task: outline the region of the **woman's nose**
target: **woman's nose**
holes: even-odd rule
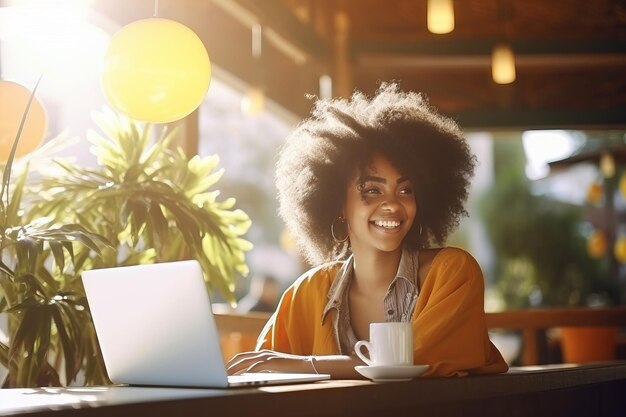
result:
[[[393,198],[385,200],[381,205],[381,208],[386,211],[395,211],[398,209],[399,205],[397,200]]]

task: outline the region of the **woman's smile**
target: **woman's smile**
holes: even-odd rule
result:
[[[400,226],[402,222],[398,220],[375,220],[370,222],[373,225],[377,228],[385,232],[396,232],[400,230]]]

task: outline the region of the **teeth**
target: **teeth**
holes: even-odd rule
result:
[[[394,228],[399,226],[401,222],[397,221],[393,221],[389,220],[384,221],[380,220],[377,220],[374,222],[376,226],[387,228]]]

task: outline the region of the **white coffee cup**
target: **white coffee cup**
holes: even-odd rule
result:
[[[370,366],[408,366],[413,365],[413,343],[412,324],[409,322],[386,322],[382,323],[371,323],[369,329],[369,341],[362,340],[355,343],[355,352],[360,359]],[[361,349],[364,347],[369,351],[369,357],[365,356]]]

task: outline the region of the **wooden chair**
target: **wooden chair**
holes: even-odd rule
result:
[[[257,338],[270,316],[270,314],[266,313],[251,312],[249,313],[215,313],[214,315],[217,327],[220,334],[220,342],[224,359],[226,362],[235,355],[241,352],[254,350]]]
[[[508,330],[520,330],[522,334],[522,365],[539,365],[539,345],[542,330],[558,327],[575,326],[626,326],[626,306],[606,308],[573,308],[551,309],[528,309],[486,313],[488,329],[493,330],[499,329]],[[254,349],[257,338],[270,316],[266,313],[216,313],[215,317],[220,336],[224,359],[229,359],[237,353]]]

